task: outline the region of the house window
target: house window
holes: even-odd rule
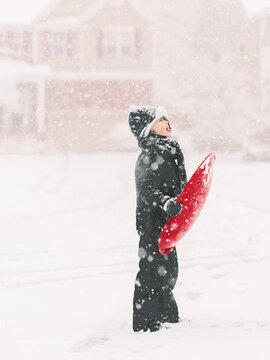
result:
[[[72,57],[74,53],[73,50],[73,42],[72,33],[69,31],[59,31],[57,32],[46,32],[45,35],[45,49],[46,53],[49,58],[70,57]]]
[[[3,106],[0,106],[0,131],[3,127],[4,123],[4,121]]]
[[[23,114],[21,113],[16,112],[12,112],[10,115],[10,119],[11,129],[9,129],[13,132],[18,132],[23,129]]]
[[[7,46],[15,50],[16,52],[21,53],[27,53],[29,50],[29,33],[25,31],[20,31],[14,32],[16,31],[7,31],[6,36],[6,38]]]
[[[0,33],[0,43],[2,45],[0,46],[5,45],[6,36],[5,32],[1,32],[3,33]]]
[[[100,44],[100,56],[125,57],[135,57],[136,49],[136,35],[135,28],[131,27],[107,27],[102,29],[101,33]]]

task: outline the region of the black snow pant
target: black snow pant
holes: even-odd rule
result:
[[[141,237],[140,241],[139,254],[140,259],[139,264],[139,270],[136,277],[133,301],[133,330],[138,331],[151,329],[160,323],[168,322],[173,323],[179,322],[178,308],[172,292],[178,277],[178,262],[176,248],[169,255],[161,255],[158,250],[158,246],[152,246],[153,243],[157,244],[159,236],[159,232],[155,232],[154,239],[151,235],[151,242],[150,246],[144,244],[146,240]]]

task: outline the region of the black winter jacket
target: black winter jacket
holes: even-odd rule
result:
[[[184,162],[184,156],[177,141],[161,135],[151,133],[148,137],[141,140],[139,144],[142,150],[137,160],[135,170],[136,191],[137,195],[136,216],[136,230],[143,240],[144,244],[140,243],[140,246],[148,247],[149,243],[156,241],[152,234],[161,231],[162,226],[166,223],[169,218],[168,214],[163,209],[163,205],[169,198],[178,196],[186,184],[187,178]],[[157,248],[158,244],[150,244],[155,248]]]

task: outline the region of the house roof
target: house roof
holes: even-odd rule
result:
[[[46,24],[79,24],[93,17],[97,12],[103,8],[108,1],[109,0],[97,0],[99,1],[91,0],[87,0],[88,4],[88,6],[84,11],[80,12],[69,13],[69,15],[63,15],[62,11],[60,16],[50,16],[45,20],[39,20],[39,22]],[[70,2],[70,0],[62,0],[62,2],[66,2],[64,1]],[[71,5],[70,10],[73,9]]]
[[[77,1],[71,0],[52,0],[49,4],[44,10],[36,19],[36,21],[46,21],[53,20],[59,18],[71,18],[78,17],[82,16],[87,9],[97,1],[95,0],[75,0]]]
[[[111,81],[115,80],[120,81],[132,81],[130,80],[139,81],[143,81],[153,79],[153,73],[148,71],[138,71],[134,72],[126,71],[110,71],[106,70],[100,71],[81,71],[78,73],[70,71],[64,71],[60,72],[51,70],[48,76],[51,79],[58,79],[62,81],[67,80],[67,81],[74,80],[86,80],[99,81],[97,80]]]
[[[49,66],[48,66],[44,64],[31,64],[15,60],[4,58],[0,60],[0,77],[1,79],[6,78],[16,78],[20,76],[29,76],[38,75],[36,76],[48,75],[50,71]]]
[[[143,8],[137,4],[137,0],[76,0],[76,2],[73,0],[53,0],[50,4],[35,20],[37,22],[44,22],[49,23],[66,22],[73,23],[77,22],[79,23],[87,20],[92,17],[108,3],[111,3],[116,6],[121,5],[125,1],[129,2],[131,5],[138,13],[149,21],[153,20],[152,19],[150,10],[147,11],[147,4],[144,5]]]

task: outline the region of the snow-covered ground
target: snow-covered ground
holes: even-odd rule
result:
[[[205,207],[197,222],[178,246],[180,272],[178,282],[174,292],[183,321],[169,329],[163,329],[156,333],[132,333],[132,302],[134,282],[138,267],[137,248],[138,238],[135,228],[135,196],[134,167],[138,152],[125,153],[102,153],[86,155],[4,155],[0,156],[1,201],[0,214],[0,359],[7,360],[77,359],[82,360],[163,359],[169,355],[180,359],[270,359],[270,287],[268,278],[270,273],[270,237],[269,222],[270,214],[269,189],[270,163],[247,163],[223,157],[218,154],[211,191]],[[189,178],[206,154],[185,154],[186,165]]]

